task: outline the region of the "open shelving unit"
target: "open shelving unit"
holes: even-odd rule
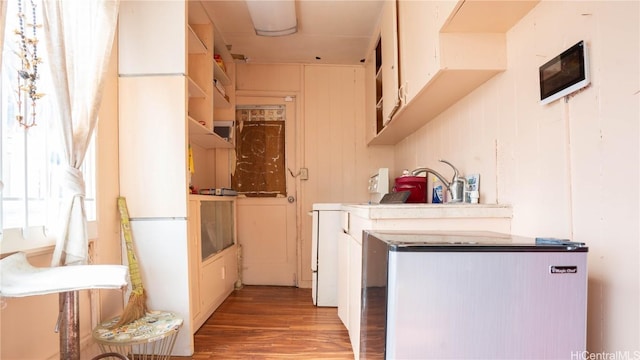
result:
[[[220,54],[226,64],[231,64],[233,60],[225,44],[221,41],[217,41],[221,36],[207,15],[201,3],[197,1],[189,1],[188,42],[188,130],[190,142],[206,149],[219,148],[233,148],[234,144],[218,136],[214,131],[214,119],[219,109],[232,109],[232,103],[229,94],[232,90],[233,82],[230,76],[214,59],[214,54]],[[215,86],[215,80],[225,88],[226,96]]]
[[[189,138],[191,142],[197,145],[207,149],[212,148],[233,148],[234,144],[224,139],[198,122],[194,118],[189,117],[188,122],[188,126]]]

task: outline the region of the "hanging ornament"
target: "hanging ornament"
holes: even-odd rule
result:
[[[19,47],[17,54],[21,61],[21,67],[17,72],[18,87],[17,92],[17,103],[19,111],[16,119],[22,127],[28,128],[36,125],[36,101],[45,95],[37,92],[37,80],[39,79],[38,66],[42,61],[38,54],[38,46],[37,29],[43,26],[37,23],[37,8],[34,0],[30,0],[31,22],[27,22],[26,9],[23,5],[22,0],[18,0],[18,17],[19,29],[14,30],[19,39]],[[29,104],[30,110],[26,109]]]

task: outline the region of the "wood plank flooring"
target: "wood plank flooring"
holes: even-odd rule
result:
[[[316,307],[312,305],[311,290],[291,287],[263,286],[246,286],[241,289],[234,291],[196,333],[194,338],[195,354],[190,357],[171,357],[175,360],[241,359],[354,359],[346,329],[337,316],[337,308]]]

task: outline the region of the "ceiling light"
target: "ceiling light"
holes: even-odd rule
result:
[[[262,36],[280,36],[292,34],[297,32],[297,23],[294,0],[247,0],[246,3],[255,28],[256,34]]]

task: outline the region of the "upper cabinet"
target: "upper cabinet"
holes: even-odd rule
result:
[[[405,138],[495,75],[505,70],[507,65],[506,46],[506,32],[535,6],[540,1],[482,0],[462,0],[458,1],[388,1],[397,5],[397,21],[399,73],[399,90],[392,93],[399,94],[401,106],[382,127],[376,126],[375,133],[369,135],[369,145],[393,145]],[[384,12],[380,32],[385,31]],[[383,86],[383,92],[392,91]]]
[[[119,58],[118,69],[120,76],[140,76],[177,74],[184,74],[186,66],[184,21],[175,21],[175,19],[185,19],[185,3],[178,1],[159,1],[155,2],[141,1],[128,1],[119,7],[119,22],[118,54]],[[158,21],[158,19],[170,19],[163,21]]]
[[[377,64],[378,72],[377,76],[381,85],[382,95],[380,106],[383,126],[389,122],[402,105],[402,99],[399,87],[398,37],[397,14],[397,3],[394,1],[385,1],[383,6],[381,22],[380,38],[376,52],[381,54],[375,57],[381,61]]]
[[[118,83],[119,145],[120,194],[126,197],[131,218],[187,217],[186,196],[188,187],[186,169],[187,136],[185,123],[186,107],[186,83],[185,79],[186,57],[186,6],[184,2],[173,1],[161,2],[139,1],[125,1],[120,4],[118,24],[119,79]],[[149,194],[164,194],[161,198]]]

